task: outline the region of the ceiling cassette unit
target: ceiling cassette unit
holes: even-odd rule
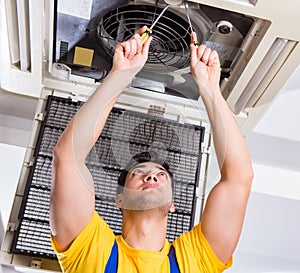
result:
[[[249,58],[254,51],[253,44],[257,44],[267,29],[269,22],[238,13],[201,4],[181,1],[180,3],[171,4],[154,26],[152,35],[153,37],[147,62],[144,68],[133,82],[132,87],[198,100],[199,95],[190,72],[190,54],[189,50],[191,30],[197,33],[199,43],[203,43],[207,46],[218,51],[220,57],[222,70],[220,84],[224,81],[236,81],[242,71],[242,67],[246,65],[245,57]],[[137,29],[145,25],[150,26],[167,5],[166,1],[152,1],[139,0],[135,1],[92,1],[90,20],[68,13],[58,1],[55,16],[56,21],[55,34],[54,59],[53,69],[61,69],[61,63],[69,70],[71,74],[100,81],[105,77],[111,68],[112,58],[116,44],[130,38]],[[252,36],[251,32],[255,28],[261,35]],[[192,30],[189,24],[188,15],[191,21]]]

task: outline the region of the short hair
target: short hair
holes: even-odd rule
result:
[[[151,162],[156,163],[162,166],[168,173],[171,179],[171,183],[172,191],[174,188],[174,180],[172,172],[170,170],[170,165],[168,161],[160,156],[157,152],[155,152],[151,151],[151,153],[146,151],[147,152],[142,152],[137,154],[132,157],[127,165],[121,172],[119,177],[118,178],[118,187],[117,192],[118,194],[122,192],[122,190],[121,190],[125,185],[126,178],[130,170],[135,166],[140,163],[147,162]]]

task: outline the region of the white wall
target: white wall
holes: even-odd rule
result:
[[[22,164],[25,153],[25,148],[21,147],[4,144],[0,142],[0,167],[1,179],[0,186],[0,207],[3,223],[5,227],[10,213],[10,212],[19,176],[19,174]]]

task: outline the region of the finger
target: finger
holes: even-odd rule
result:
[[[207,63],[211,66],[216,66],[220,67],[220,63],[219,56],[216,50],[212,50],[212,51],[209,58],[209,63]]]
[[[191,43],[190,46],[190,63],[193,68],[197,63],[198,61],[197,54],[197,49],[195,45],[193,44],[195,43]]]
[[[211,49],[206,47],[205,46],[201,59],[201,61],[206,65],[208,64],[211,53]]]
[[[195,44],[195,41],[197,41],[197,36],[195,32],[192,32],[190,38],[191,36],[190,50],[191,66],[193,67],[197,64],[198,60],[197,55],[197,48]]]
[[[148,26],[144,26],[142,27],[134,32],[136,33],[134,34],[139,34],[140,35],[144,33],[146,31],[147,27]]]
[[[125,45],[125,49],[124,47],[125,51],[125,55],[124,53],[125,58],[129,58],[131,51],[131,45],[130,40],[126,42]]]
[[[129,55],[131,50],[130,40],[126,41],[125,41],[119,44],[122,48],[123,54],[125,58],[128,58]]]
[[[121,53],[122,55],[124,50],[123,47],[119,42],[116,46],[115,50],[115,54],[120,54]]]
[[[202,60],[206,47],[204,44],[200,44],[202,45],[198,46],[197,51],[197,57],[198,61],[202,61]]]
[[[129,40],[130,46],[130,51],[128,57],[128,59],[132,59],[136,54],[137,50],[137,43],[136,39],[131,39]]]
[[[195,44],[196,41],[197,43],[198,38],[197,40],[197,36],[196,32],[192,32],[190,38],[191,36],[191,44]]]
[[[142,45],[142,40],[140,34],[136,34],[133,36],[136,41],[136,54],[137,54],[141,53],[143,44]]]

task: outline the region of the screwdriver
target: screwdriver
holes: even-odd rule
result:
[[[162,11],[160,14],[151,26],[150,28],[147,27],[146,31],[142,34],[141,39],[142,39],[142,43],[144,44],[148,37],[152,34],[152,30],[153,28],[161,17],[165,11],[169,6],[168,4]]]
[[[194,32],[190,18],[188,10],[185,1],[184,4],[188,20],[190,26],[191,32],[192,34]],[[194,44],[197,48],[199,46],[199,42],[197,41],[193,41]]]

